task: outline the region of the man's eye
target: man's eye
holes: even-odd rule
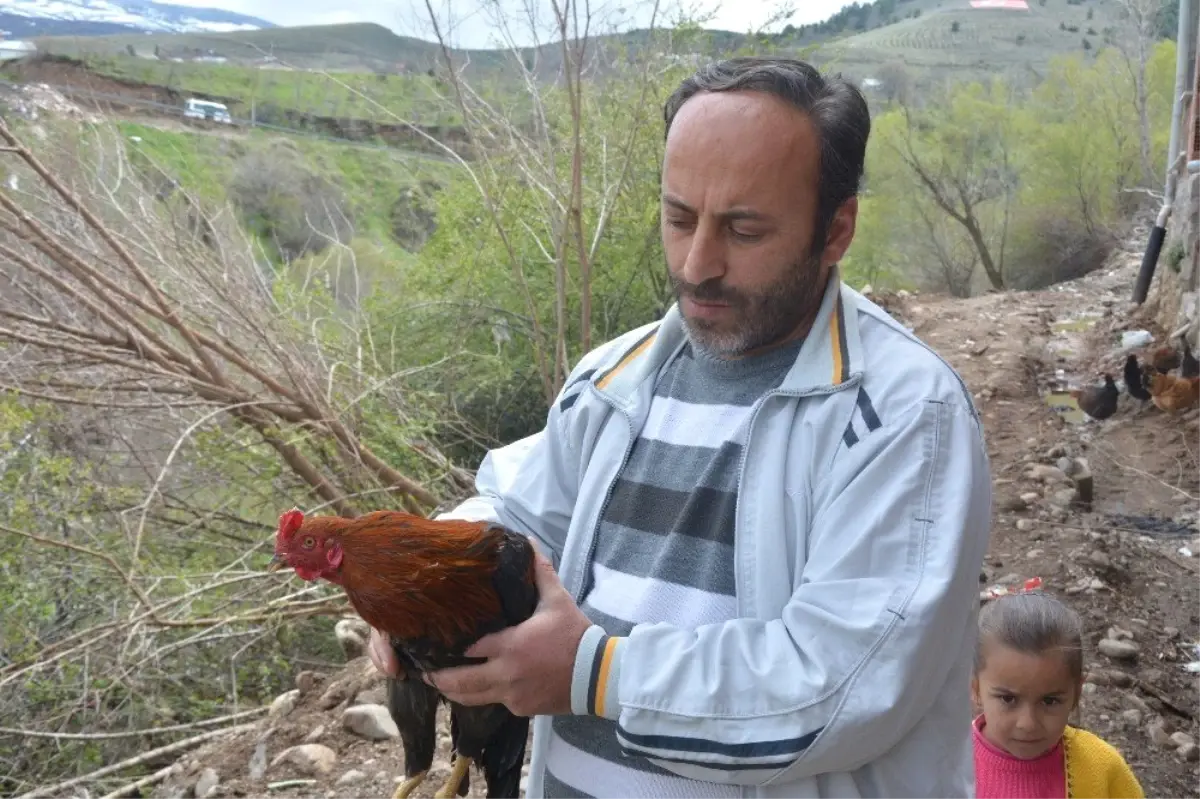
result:
[[[734,236],[741,241],[750,242],[754,242],[762,239],[763,235],[762,233],[750,231],[744,231],[735,228],[731,229]]]

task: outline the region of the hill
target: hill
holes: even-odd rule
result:
[[[900,65],[919,82],[952,77],[960,79],[1002,74],[1022,83],[1041,75],[1052,58],[1067,53],[1092,52],[1119,36],[1125,12],[1118,0],[1030,0],[1026,9],[974,8],[969,0],[901,0],[898,9],[908,9],[903,18],[850,36],[825,42],[817,50],[815,59],[862,79],[876,77],[884,65]]]
[[[21,37],[56,35],[100,35],[150,31],[174,33],[197,32],[224,32],[274,27],[273,23],[258,18],[223,10],[141,0],[6,0],[0,12],[0,29]]]

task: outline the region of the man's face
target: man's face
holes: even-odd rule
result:
[[[686,102],[675,117],[666,144],[662,184],[662,234],[669,275],[693,345],[720,357],[737,357],[801,334],[819,307],[831,266],[842,256],[853,235],[856,201],[846,202],[831,224],[823,246],[814,247],[820,161],[818,131],[807,116],[784,101],[760,92],[701,93]]]

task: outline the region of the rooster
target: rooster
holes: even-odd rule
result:
[[[471,763],[482,766],[489,797],[517,797],[530,720],[498,704],[470,707],[451,702],[419,677],[425,672],[483,661],[465,656],[464,651],[479,638],[525,621],[533,614],[538,598],[534,578],[534,551],[529,539],[486,522],[434,521],[397,511],[376,511],[352,519],[330,516],[306,518],[296,508],[280,516],[271,571],[290,566],[305,581],[324,579],[342,587],[357,613],[369,624],[389,636],[404,676],[388,682],[389,712],[400,730],[405,756],[405,780],[397,789],[393,799],[406,799],[424,779],[432,763],[436,740],[436,711],[439,700],[449,702],[454,763],[450,777],[435,795],[440,799],[466,795]]]

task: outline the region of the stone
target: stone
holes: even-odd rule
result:
[[[1151,724],[1148,729],[1148,734],[1151,741],[1156,745],[1163,747],[1173,747],[1174,745],[1162,722],[1158,721]]]
[[[1177,628],[1169,626],[1163,628],[1163,634],[1170,640],[1174,640],[1178,638],[1180,634],[1180,630]]]
[[[1140,652],[1140,648],[1135,642],[1124,640],[1118,640],[1106,638],[1099,641],[1098,648],[1101,653],[1113,659],[1120,660],[1135,660]]]
[[[293,711],[300,697],[300,690],[293,689],[278,696],[272,703],[267,714],[269,719],[280,719],[285,717]]]
[[[271,763],[271,769],[285,763],[290,763],[298,770],[311,776],[325,776],[331,773],[337,760],[337,754],[330,748],[320,744],[310,743],[291,747],[280,753]]]
[[[325,675],[310,670],[300,671],[296,678],[296,687],[302,697],[312,692],[325,679]]]
[[[1109,628],[1106,633],[1107,638],[1115,640],[1133,640],[1134,635],[1131,631],[1118,627],[1114,625]]]
[[[1178,731],[1171,734],[1170,738],[1173,743],[1181,747],[1187,745],[1195,745],[1195,741],[1192,736],[1187,733],[1180,731]]]
[[[361,692],[358,695],[355,699],[355,704],[365,704],[386,705],[387,701],[387,685],[378,685]]]
[[[1093,550],[1088,556],[1088,561],[1094,566],[1101,569],[1106,569],[1111,568],[1112,564],[1110,559],[1107,554],[1098,550]]]
[[[1128,709],[1122,712],[1121,717],[1128,726],[1137,727],[1141,725],[1143,720],[1143,715],[1141,711],[1137,709]]]
[[[1044,551],[1040,549],[1031,549],[1026,553],[1026,558],[1030,560],[1035,560],[1042,557],[1044,553]]]
[[[215,789],[219,783],[219,776],[215,770],[211,768],[205,768],[201,773],[193,788],[193,796],[197,799],[206,799]]]
[[[325,725],[318,725],[305,737],[304,742],[307,743],[314,743],[324,736],[326,729]]]
[[[334,630],[335,637],[342,648],[345,657],[347,661],[353,660],[365,654],[370,631],[369,626],[359,618],[343,618],[336,623]]]
[[[1019,531],[1025,532],[1029,532],[1035,529],[1036,523],[1030,519],[1020,519],[1016,522],[1016,526]]]
[[[1052,482],[1059,483],[1071,483],[1070,479],[1064,471],[1055,466],[1049,466],[1042,464],[1034,464],[1026,471],[1026,478],[1048,483]]]
[[[1064,455],[1058,458],[1055,463],[1055,466],[1067,476],[1070,477],[1074,475],[1077,468],[1076,461]]]
[[[367,779],[367,775],[362,771],[351,769],[339,777],[335,784],[338,786],[347,786],[356,784]]]
[[[348,708],[343,712],[343,726],[352,733],[369,740],[380,740],[395,739],[399,737],[399,731],[395,722],[391,717],[386,707],[379,705],[356,705]]]
[[[1072,487],[1058,490],[1051,492],[1048,496],[1049,502],[1057,509],[1062,511],[1070,507],[1076,500],[1078,495],[1076,489]]]
[[[1038,502],[1041,498],[1041,494],[1037,492],[1027,492],[1020,495],[1021,501],[1028,505],[1032,505]]]
[[[255,781],[263,779],[266,773],[268,765],[265,742],[258,742],[248,764],[248,774],[250,779]]]
[[[1187,744],[1177,748],[1177,754],[1184,762],[1193,763],[1200,761],[1200,748],[1195,744]]]
[[[1096,694],[1098,690],[1098,686],[1094,683],[1088,682],[1083,685],[1081,690],[1084,695],[1089,696]]]

